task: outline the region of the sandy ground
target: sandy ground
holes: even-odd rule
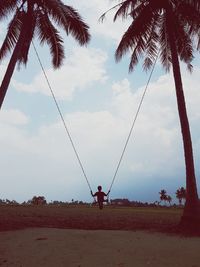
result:
[[[100,230],[96,231],[84,230],[74,230],[46,228],[34,228],[23,230],[0,232],[0,266],[35,267],[143,267],[147,266],[158,267],[200,267],[200,238],[196,237],[188,238],[171,235],[138,231],[110,231]]]

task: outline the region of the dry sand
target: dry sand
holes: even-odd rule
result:
[[[151,267],[200,267],[200,237],[187,238],[157,233],[137,231],[112,231],[100,230],[96,231],[84,230],[74,230],[46,228],[34,228],[23,230],[0,232],[0,266],[33,267],[143,267],[147,266]]]

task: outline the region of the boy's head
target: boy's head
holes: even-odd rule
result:
[[[98,191],[101,191],[102,190],[102,186],[99,185],[98,187]]]

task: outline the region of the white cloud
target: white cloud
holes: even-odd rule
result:
[[[4,23],[1,23],[0,32],[0,46],[3,41],[4,36],[5,38],[5,32],[6,34],[7,28],[5,21]]]
[[[10,184],[15,179],[19,180],[13,192],[21,199],[25,199],[37,194],[42,194],[51,199],[90,199],[87,186],[63,126],[59,120],[51,124],[43,126],[33,135],[16,125],[6,126],[0,133],[2,175],[6,180],[1,181],[1,191],[11,195]],[[151,179],[157,179],[163,186],[174,183],[180,183],[180,187],[184,182],[184,165],[181,136],[176,105],[174,87],[172,80],[169,76],[163,76],[150,85],[128,146],[113,189],[115,196],[119,190],[128,190],[132,188],[135,195],[137,191],[136,187],[142,184],[151,183]],[[112,85],[113,95],[108,109],[97,112],[77,112],[66,114],[65,118],[75,144],[93,189],[99,184],[103,184],[105,191],[109,186],[111,181],[132,123],[133,115],[139,103],[143,88],[133,92],[127,79]],[[192,128],[195,121],[196,131],[200,131],[200,127],[196,123],[196,112],[199,106],[199,90],[193,88],[199,84],[200,71],[197,69],[193,79],[189,81],[186,90],[187,99],[189,95],[189,110]],[[200,145],[199,134],[193,141],[195,152]],[[187,77],[185,73],[184,78],[187,85]],[[8,164],[12,164],[12,168],[8,168]],[[196,159],[200,160],[197,154]],[[24,193],[21,192],[24,187]]]
[[[113,22],[114,11],[109,11],[103,23],[102,24],[99,20],[100,16],[118,3],[117,1],[99,0],[88,1],[80,0],[75,0],[71,1],[67,1],[66,3],[72,6],[78,10],[81,15],[83,15],[84,19],[89,26],[90,26],[90,30],[92,34],[92,36],[95,35],[105,38],[108,41],[114,42],[119,41],[120,38],[127,28],[128,26],[128,22],[119,20],[114,23]]]
[[[183,84],[185,90],[185,94],[187,101],[187,107],[191,120],[195,120],[197,124],[198,122],[199,124],[200,114],[199,104],[200,94],[200,68],[195,66],[193,71],[192,74],[189,73],[185,71],[183,74],[184,83]]]
[[[0,66],[0,80],[1,82],[3,78],[6,71],[6,63],[2,64]]]
[[[72,54],[69,58],[64,66],[60,69],[56,71],[51,68],[46,70],[46,73],[55,94],[58,99],[71,99],[76,90],[82,90],[86,89],[91,86],[94,82],[98,82],[103,83],[107,78],[106,72],[104,67],[107,57],[106,53],[105,53],[99,49],[75,48],[74,49]],[[32,93],[39,92],[47,95],[51,94],[46,82],[45,77],[41,71],[33,80],[30,84],[25,84],[14,80],[13,85],[17,91],[22,91]]]
[[[27,116],[23,113],[21,111],[12,109],[8,110],[2,109],[0,113],[0,123],[6,124],[19,125],[23,125],[27,124],[29,120]]]

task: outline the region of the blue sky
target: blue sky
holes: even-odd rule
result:
[[[127,27],[126,23],[119,22],[113,25],[110,15],[103,24],[98,22],[98,17],[114,3],[107,0],[96,0],[90,1],[74,0],[65,2],[77,8],[91,28],[92,39],[88,47],[79,47],[72,38],[65,38],[65,46],[66,58],[62,68],[56,71],[52,70],[48,47],[40,47],[35,39],[35,43],[55,94],[79,154],[89,180],[94,192],[100,183],[105,191],[109,188],[112,179],[135,113],[149,75],[142,71],[140,64],[132,74],[128,74],[128,56],[116,65],[114,58],[114,52],[121,35]],[[27,68],[21,67],[20,71],[16,70],[2,109],[0,113],[0,143],[1,149],[0,156],[1,180],[0,198],[15,199],[19,201],[31,199],[35,195],[43,195],[48,200],[68,200],[74,199],[92,201],[87,185],[76,159],[36,58],[33,48],[31,48]],[[155,201],[159,198],[158,192],[164,188],[175,199],[174,193],[178,187],[185,186],[185,174],[182,144],[172,74],[165,74],[158,62],[126,152],[111,192],[111,198],[128,198],[132,200]],[[200,174],[199,170],[200,132],[199,120],[200,116],[200,64],[198,53],[194,61],[194,70],[191,76],[181,64],[189,118],[190,122],[193,141],[197,180],[199,185]],[[6,60],[0,65],[0,78],[5,73]],[[6,27],[4,23],[0,31],[0,42],[2,42]]]

